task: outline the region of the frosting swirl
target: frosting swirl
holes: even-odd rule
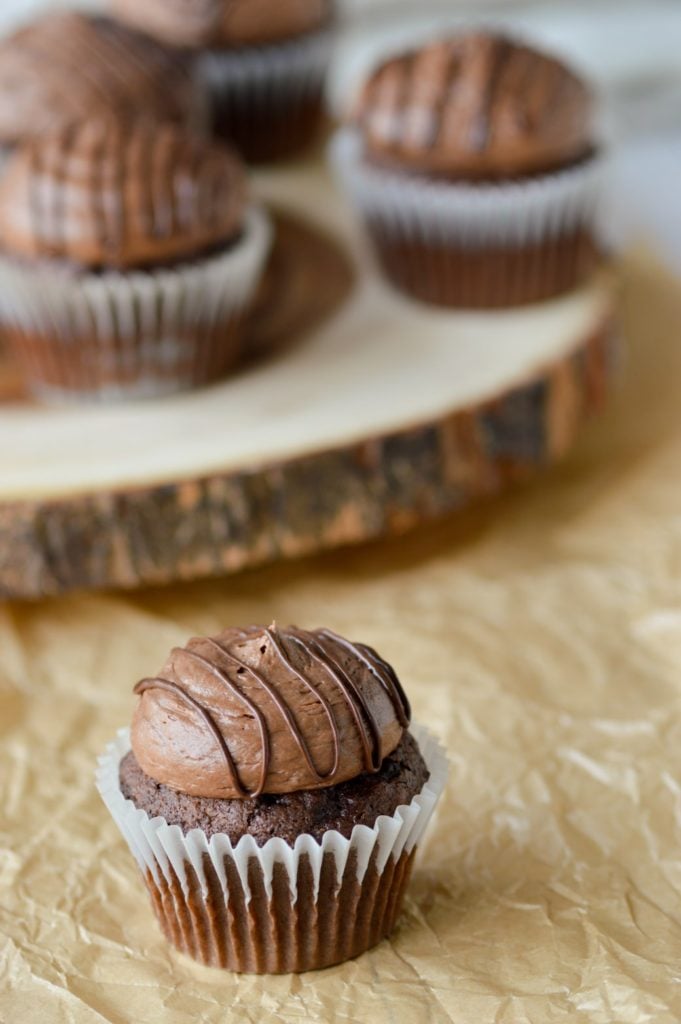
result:
[[[393,669],[369,646],[351,642],[326,629],[307,631],[292,627],[282,629],[272,626],[227,629],[218,636],[194,638],[183,648],[174,648],[158,677],[142,680],[134,689],[141,699],[134,716],[131,735],[134,754],[146,775],[180,792],[196,796],[243,799],[267,793],[283,793],[331,786],[366,772],[377,772],[386,756],[396,748],[410,719],[410,707]]]
[[[592,98],[586,84],[558,60],[498,34],[477,32],[439,41],[388,60],[373,71],[360,94],[355,113],[369,156],[413,171],[456,178],[502,178],[545,171],[583,158],[592,146]]]
[[[114,0],[114,11],[126,22],[174,45],[195,47],[206,45],[221,47],[258,46],[284,41],[319,29],[331,20],[333,13],[333,0],[144,0]]]
[[[195,90],[186,63],[155,42],[105,18],[96,18],[73,12],[60,12],[43,16],[0,41],[0,141],[9,144],[57,130],[66,125],[86,119],[90,120],[113,113],[120,118],[140,115],[186,123],[194,112]]]
[[[8,160],[0,184],[0,234],[5,250],[20,257],[65,259],[81,266],[127,268],[181,261],[234,238],[240,230],[246,199],[246,181],[242,166],[231,152],[219,145],[192,137],[173,125],[140,120],[131,125],[101,120],[84,122],[18,148]]]

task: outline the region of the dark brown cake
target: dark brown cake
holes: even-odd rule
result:
[[[143,772],[131,751],[121,763],[120,772],[121,792],[152,817],[160,815],[170,824],[176,824],[186,833],[198,827],[209,837],[217,833],[226,834],[235,845],[243,835],[251,835],[260,846],[275,835],[292,845],[300,834],[309,834],[319,841],[326,831],[336,830],[348,838],[358,823],[372,828],[379,815],[392,815],[398,806],[409,803],[427,781],[428,772],[413,735],[406,733],[394,751],[383,760],[380,770],[374,774],[366,773],[342,783],[321,789],[262,795],[251,799],[225,799],[189,796],[157,782]]]
[[[527,305],[570,292],[577,282],[585,280],[602,260],[603,254],[591,230],[582,227],[565,235],[551,235],[533,244],[525,244],[521,250],[507,245],[484,247],[457,247],[427,242],[422,239],[398,240],[377,221],[372,221],[369,226],[373,244],[384,272],[395,285],[421,302],[443,307],[452,306],[490,310]]]

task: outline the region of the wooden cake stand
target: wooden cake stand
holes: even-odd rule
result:
[[[289,212],[278,218],[279,238],[251,331],[251,346],[261,354],[224,383],[195,393],[123,406],[50,408],[29,402],[10,366],[0,372],[0,594],[31,598],[81,587],[128,587],[233,572],[249,566],[403,531],[419,522],[465,506],[554,461],[568,449],[585,417],[601,406],[613,374],[613,284],[607,273],[569,296],[520,311],[459,315],[413,305],[388,290],[376,277],[356,237],[351,218],[321,167],[312,166],[259,176],[257,186],[264,199]],[[313,226],[323,216],[326,234]]]

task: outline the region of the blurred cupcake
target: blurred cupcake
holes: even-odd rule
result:
[[[44,15],[0,41],[0,146],[6,150],[25,140],[56,131],[71,124],[113,115],[121,119],[142,116],[200,127],[200,105],[189,62],[164,46],[107,19],[71,12]]]
[[[102,120],[80,124],[15,149],[0,180],[0,311],[8,340],[33,392],[46,399],[111,399],[154,396],[214,381],[231,368],[241,351],[242,322],[261,273],[269,247],[270,227],[262,210],[250,204],[243,167],[228,149],[193,138],[177,127],[146,121],[129,124]]]
[[[574,288],[594,270],[600,255],[595,222],[603,169],[594,128],[594,100],[586,84],[558,60],[498,34],[478,32],[435,43],[388,60],[371,74],[358,99],[353,126],[339,132],[332,145],[332,157],[344,185],[361,212],[385,274],[399,289],[419,300],[444,306],[484,308],[511,306],[543,300]]]
[[[410,708],[393,670],[371,648],[345,640],[328,630],[279,629],[275,626],[226,630],[217,637],[196,638],[172,652],[159,676],[141,681],[134,690],[140,697],[130,733],[125,729],[100,761],[97,787],[138,862],[163,931],[174,946],[205,964],[256,973],[299,972],[328,966],[358,955],[389,934],[398,916],[418,843],[444,785],[447,763],[437,743],[423,729],[409,729]]]
[[[194,48],[198,53],[197,72],[209,95],[215,134],[233,143],[248,161],[267,162],[293,156],[311,143],[317,135],[323,119],[323,90],[333,42],[334,0],[191,0],[182,3],[175,0],[113,0],[113,9],[118,17],[158,38],[179,47]]]

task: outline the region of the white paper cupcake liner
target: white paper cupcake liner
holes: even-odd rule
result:
[[[198,57],[199,78],[216,94],[224,99],[241,98],[242,93],[257,90],[264,98],[269,92],[280,98],[282,92],[304,95],[311,90],[317,90],[327,71],[333,50],[335,33],[331,28],[290,41],[258,47],[207,50]]]
[[[320,842],[308,834],[299,836],[292,847],[281,838],[272,838],[260,848],[251,836],[243,836],[235,846],[224,833],[208,837],[198,828],[186,834],[160,816],[153,819],[121,794],[118,765],[130,749],[129,730],[121,730],[100,759],[96,786],[133,854],[150,889],[155,908],[167,935],[179,948],[203,962],[256,971],[301,970],[322,966],[359,953],[387,934],[394,922],[409,875],[412,854],[420,841],[445,784],[448,771],[447,757],[436,739],[425,728],[411,726],[429,771],[429,780],[409,804],[398,807],[392,816],[380,816],[372,828],[358,824],[348,839],[336,831],[325,832]],[[334,893],[355,907],[360,935],[353,932],[354,924],[347,914],[334,914]],[[230,931],[246,928],[248,934],[230,947]],[[241,925],[224,926],[227,913],[241,915]],[[307,915],[310,921],[296,938],[300,915]],[[299,892],[299,880],[305,878],[305,893]],[[333,894],[329,894],[329,864]]]
[[[204,382],[229,354],[219,350],[251,302],[260,279],[270,247],[272,231],[268,216],[258,207],[248,210],[242,239],[225,251],[189,264],[143,271],[78,274],[44,265],[35,267],[8,260],[0,260],[0,315],[9,332],[33,390],[49,398],[82,397],[105,400],[114,398],[149,397]]]
[[[410,853],[422,837],[446,782],[448,771],[447,757],[442,747],[429,731],[413,724],[409,729],[417,742],[430,774],[429,780],[409,804],[398,807],[392,816],[379,816],[373,828],[357,824],[349,839],[334,831],[326,832],[320,843],[310,835],[300,835],[292,848],[284,839],[272,838],[260,848],[251,836],[243,836],[234,847],[226,835],[216,834],[209,841],[201,830],[193,830],[185,836],[177,825],[170,825],[161,817],[151,818],[121,794],[119,782],[119,764],[131,748],[129,729],[121,729],[100,759],[96,779],[98,790],[142,870],[149,870],[157,880],[160,872],[170,882],[174,873],[187,893],[186,864],[192,864],[206,891],[206,882],[202,861],[203,855],[207,853],[225,888],[225,900],[229,899],[224,870],[224,857],[232,857],[249,900],[250,892],[248,872],[249,862],[254,856],[262,867],[267,894],[271,897],[274,864],[281,863],[286,869],[291,893],[295,900],[298,862],[303,854],[308,854],[317,886],[324,853],[334,855],[339,881],[351,850],[357,853],[357,880],[361,882],[372,854],[378,851],[377,868],[382,871],[389,857],[398,858],[403,852]]]
[[[197,58],[197,75],[206,90],[212,111],[215,132],[233,142],[246,158],[259,162],[290,155],[304,148],[313,138],[322,121],[324,84],[332,54],[335,33],[333,27],[290,41],[255,48],[207,50]]]
[[[341,129],[330,143],[330,160],[341,185],[365,218],[382,223],[386,230],[398,236],[462,248],[519,247],[538,243],[546,238],[569,234],[581,228],[597,229],[597,218],[604,177],[604,157],[596,155],[579,165],[520,181],[474,184],[427,179],[412,174],[392,172],[364,160],[360,134],[353,129]]]

